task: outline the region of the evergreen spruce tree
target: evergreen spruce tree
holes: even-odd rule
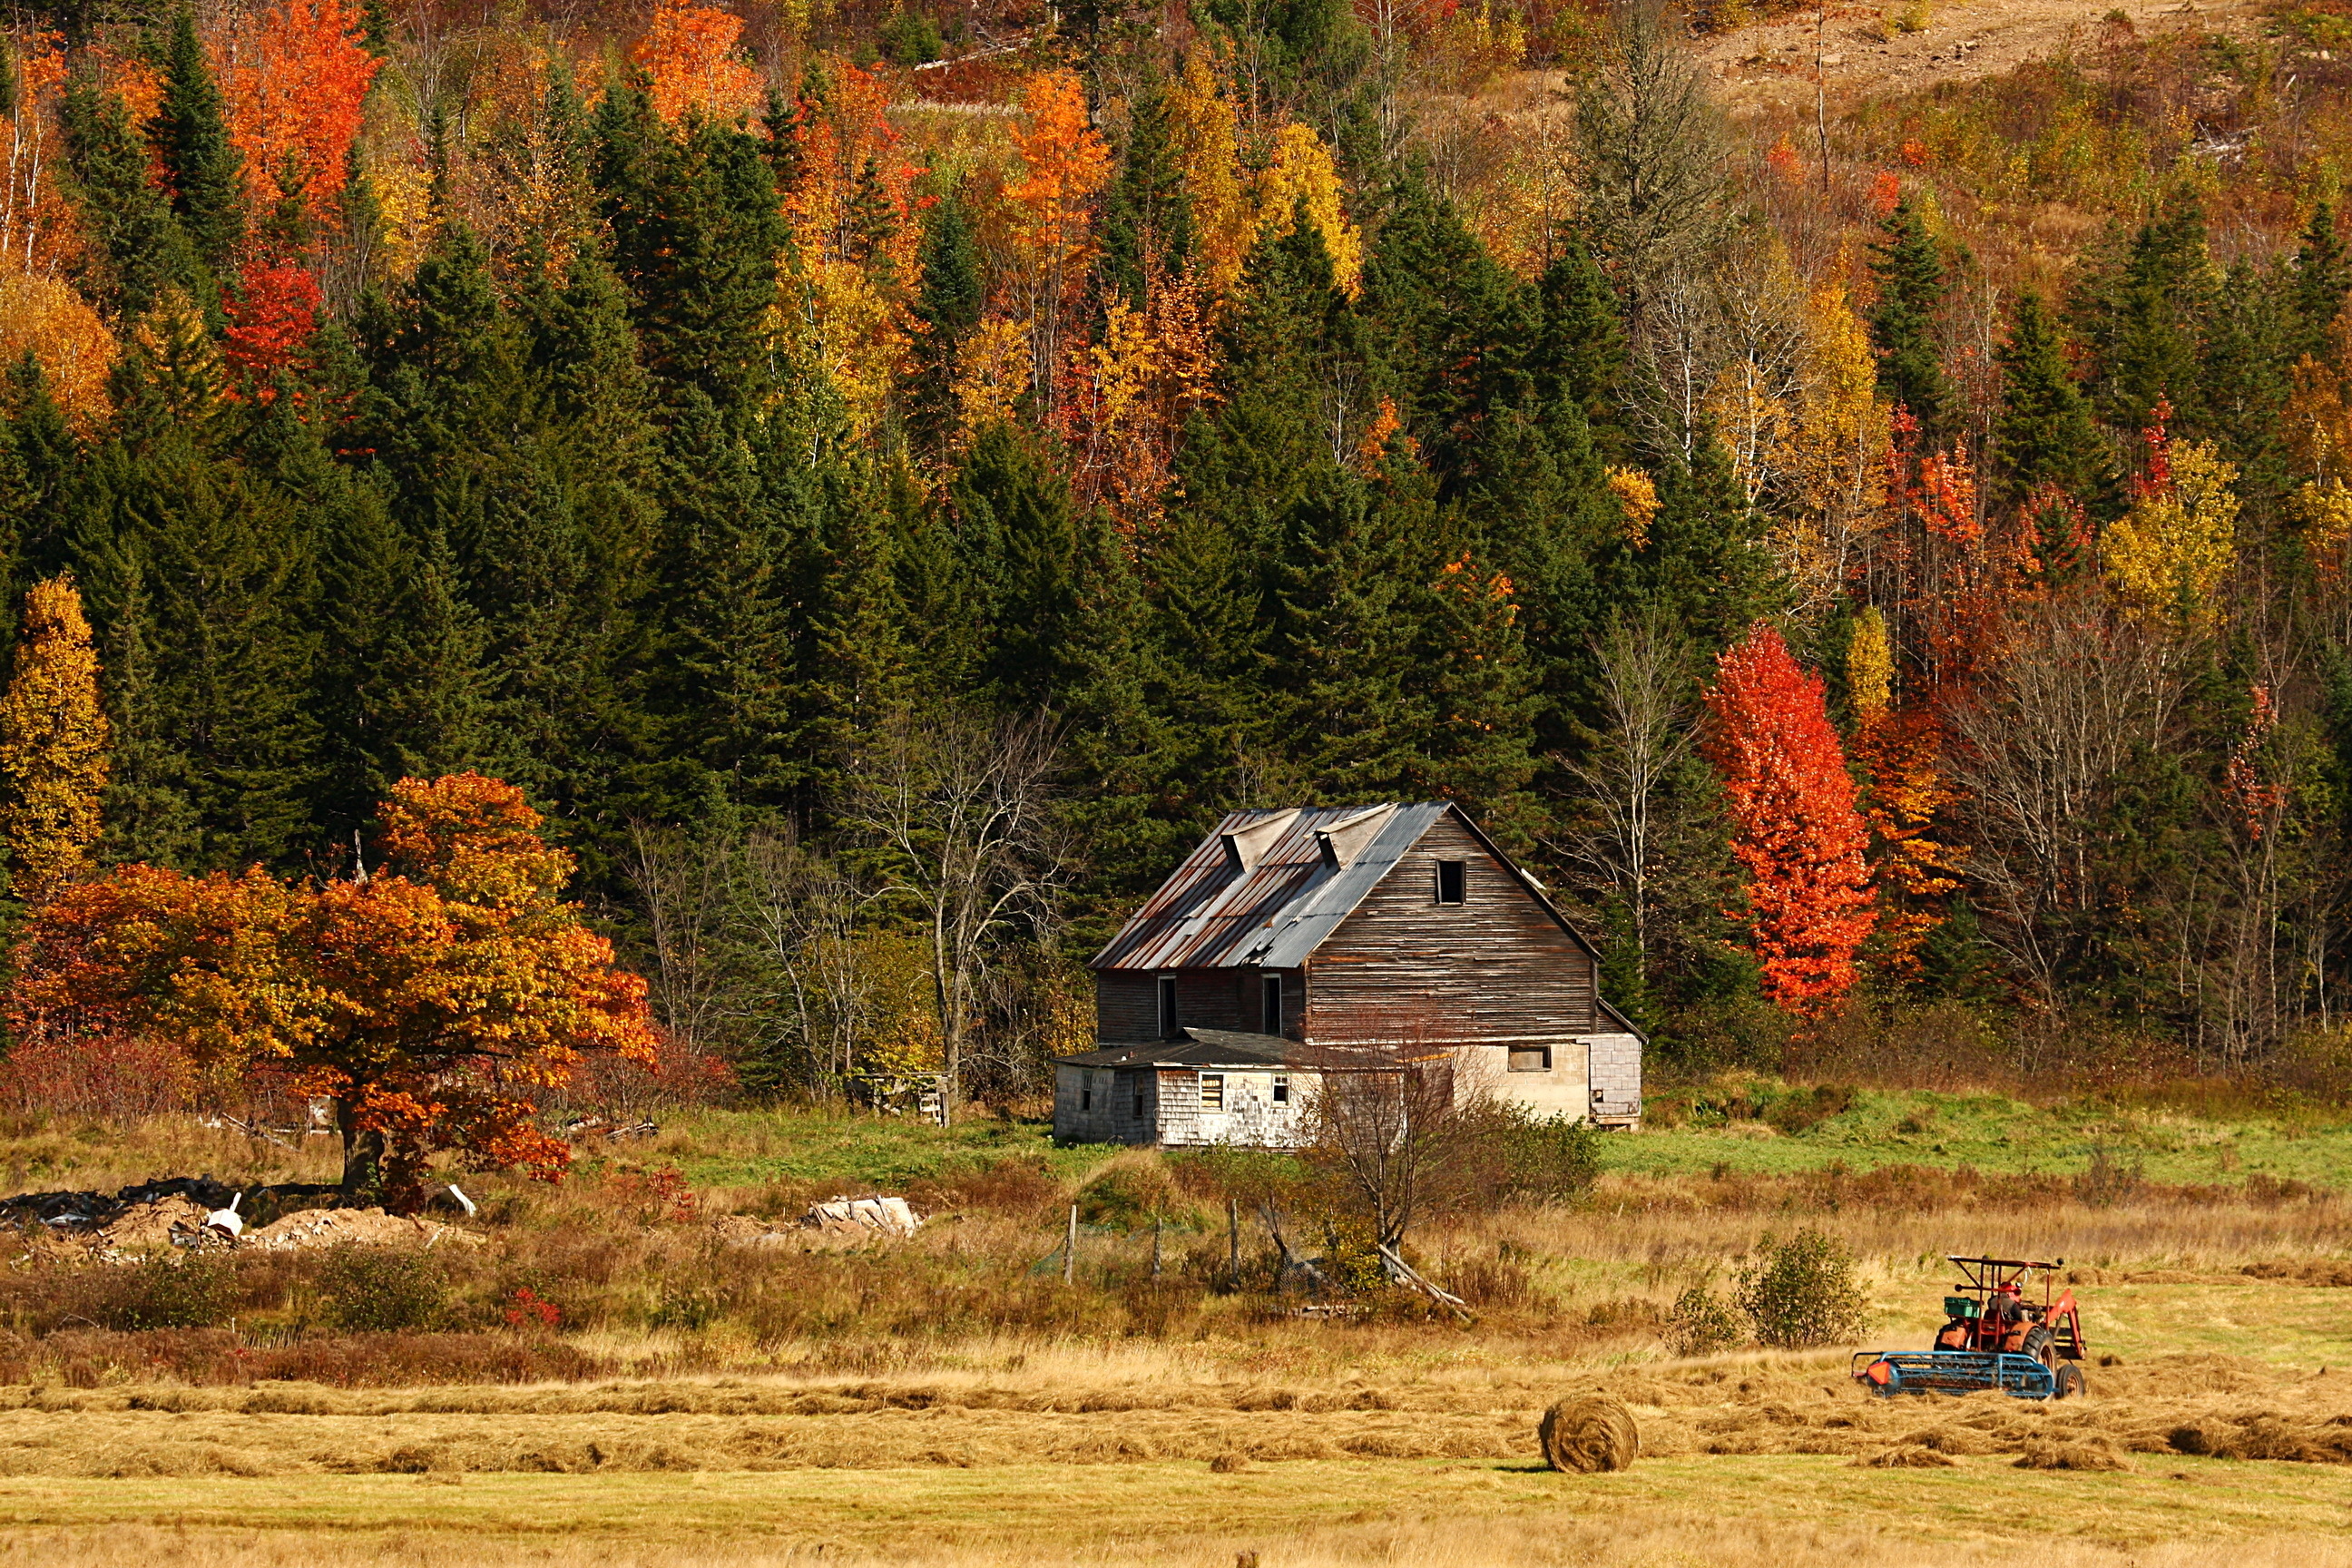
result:
[[[911,422],[918,434],[935,445],[943,440],[955,423],[951,394],[958,345],[964,334],[980,321],[986,299],[986,281],[974,230],[959,190],[950,188],[925,215],[919,252],[921,280],[914,312],[922,329],[913,343],[914,371],[910,399]]]
[[[1595,447],[1609,462],[1622,461],[1631,443],[1621,409],[1627,345],[1617,298],[1582,241],[1571,236],[1536,285],[1539,319],[1524,363],[1535,396],[1548,406],[1567,399],[1576,405]]]
[[[100,305],[135,319],[154,308],[168,287],[184,281],[195,264],[194,255],[166,197],[149,183],[149,151],[133,128],[121,97],[100,89],[92,77],[79,73],[70,82],[60,107],[71,198],[94,245],[97,266],[81,281]]]
[[[161,103],[145,130],[160,158],[171,194],[172,209],[199,258],[216,275],[227,275],[245,233],[241,157],[229,136],[223,100],[198,36],[193,11],[184,5],[174,13],[163,53],[164,80]]]
[[[2039,293],[2029,289],[2019,296],[2009,337],[1996,355],[2003,374],[2000,409],[1992,430],[2000,498],[2013,505],[2044,484],[2055,484],[2085,504],[2097,499],[2112,474],[2112,459],[2065,359],[2060,331]]]
[[[1389,212],[1367,258],[1358,312],[1381,363],[1381,379],[1447,497],[1457,494],[1483,448],[1497,410],[1525,404],[1534,390],[1522,365],[1537,324],[1523,292],[1465,226],[1454,207],[1415,174],[1401,179],[1391,193]]]
[[[1066,678],[1066,647],[1077,632],[1076,584],[1077,531],[1066,483],[1037,440],[1012,424],[999,423],[982,431],[950,488],[970,579],[988,599],[986,650],[978,674],[982,689],[994,704],[1013,712],[1047,706]]]
[[[1867,321],[1879,363],[1880,395],[1906,408],[1917,422],[1923,447],[1943,443],[1951,395],[1942,371],[1934,325],[1944,290],[1946,269],[1938,248],[1906,196],[1881,222],[1881,237],[1872,245],[1871,268],[1879,295]]]
[[[2352,264],[2337,234],[2334,205],[2324,200],[2315,203],[2294,260],[2293,304],[2300,330],[2294,335],[2294,353],[2319,353],[2325,344],[2326,331],[2343,308],[2347,291],[2352,289]]]
[[[2172,405],[2175,429],[2193,433],[2203,422],[2200,365],[2207,319],[2220,284],[2209,257],[2202,208],[2193,196],[2178,198],[2121,246],[2111,237],[2090,258],[2072,295],[2068,310],[2077,334],[2094,351],[2093,407],[2110,426],[2133,432],[2146,426],[2160,403]]]
[[[1124,300],[1131,309],[1143,309],[1150,279],[1181,277],[1191,256],[1193,241],[1192,210],[1169,128],[1165,86],[1154,79],[1131,101],[1129,135],[1118,176],[1105,196],[1101,229],[1101,276],[1106,297]]]

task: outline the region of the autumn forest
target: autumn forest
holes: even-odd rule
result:
[[[593,1037],[672,1084],[883,1102],[944,1066],[965,1098],[1034,1094],[1046,1058],[1091,1040],[1084,959],[1210,825],[1233,806],[1454,798],[1551,887],[1604,952],[1606,994],[1653,1037],[1656,1068],[2260,1076],[2331,1085],[2352,1062],[2352,319],[2339,184],[2352,144],[2351,9],[2323,0],[2207,28],[2085,21],[2058,55],[1962,86],[1724,100],[1695,49],[1753,12],[1459,0],[677,0],[588,7],[444,0],[64,0],[16,14],[0,66],[0,555],[14,656],[0,740],[19,1049],[9,1094],[152,1095],[172,1074],[88,1046],[129,1031],[138,952],[204,953],[219,994],[142,993],[140,1016],[211,1041],[321,1039],[331,1007],[259,1020],[250,996],[322,995],[400,958],[410,1006],[482,1012],[435,963],[533,974],[549,1052]],[[378,1128],[462,1122],[527,1166],[526,1072],[472,1110],[376,1104]]]

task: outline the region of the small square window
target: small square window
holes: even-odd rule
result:
[[[1289,1104],[1290,1088],[1290,1079],[1286,1076],[1277,1075],[1273,1079],[1271,1092],[1272,1102],[1278,1105]]]
[[[1465,862],[1453,860],[1437,861],[1437,902],[1444,905],[1462,905],[1465,900]]]
[[[1222,1112],[1224,1109],[1224,1094],[1225,1081],[1223,1076],[1203,1074],[1200,1080],[1200,1099],[1201,1110],[1205,1112]]]
[[[1508,1070],[1515,1072],[1549,1072],[1551,1068],[1551,1051],[1549,1047],[1511,1047],[1508,1056]]]

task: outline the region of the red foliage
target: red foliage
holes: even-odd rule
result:
[[[317,327],[321,294],[314,275],[297,262],[250,263],[242,272],[238,288],[227,292],[225,301],[230,322],[225,335],[225,357],[245,377],[253,396],[266,403],[275,393],[269,382],[281,370],[291,366]]]
[[[519,1330],[532,1327],[551,1331],[561,1323],[562,1312],[556,1304],[541,1297],[529,1287],[520,1287],[513,1292],[510,1305],[504,1310],[503,1317],[509,1327]]]
[[[1853,957],[1875,920],[1864,857],[1868,837],[1838,738],[1827,716],[1822,679],[1799,668],[1776,627],[1759,620],[1742,641],[1719,657],[1717,685],[1705,695],[1714,721],[1706,752],[1723,778],[1738,831],[1732,849],[1748,874],[1747,919],[1767,994],[1789,1011],[1810,1012],[1845,994],[1858,977]]]

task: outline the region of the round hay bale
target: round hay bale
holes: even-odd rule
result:
[[[1538,1437],[1546,1461],[1556,1471],[1583,1473],[1628,1469],[1639,1453],[1640,1437],[1631,1412],[1620,1402],[1599,1394],[1559,1402],[1547,1410],[1539,1425]]]
[[[1209,1462],[1210,1472],[1217,1474],[1233,1474],[1246,1471],[1249,1468],[1249,1461],[1246,1456],[1239,1452],[1226,1451],[1214,1456]]]

